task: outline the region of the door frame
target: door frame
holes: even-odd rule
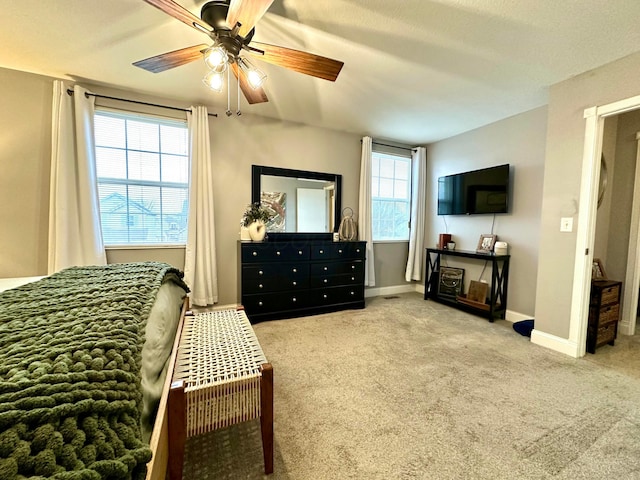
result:
[[[629,237],[626,275],[625,276],[625,283],[623,287],[623,306],[619,329],[620,333],[627,335],[635,335],[637,311],[640,283],[640,237],[639,233],[640,223],[640,132],[636,132],[636,142],[635,175]]]
[[[604,123],[605,118],[640,108],[640,95],[599,106],[590,107],[584,111],[585,125],[585,135],[582,168],[577,233],[574,267],[574,274],[569,334],[569,341],[575,345],[575,357],[583,357],[586,352],[586,341],[588,318],[589,299],[591,283],[591,267],[593,259],[593,247],[594,243],[598,192],[600,171],[599,167],[602,150]]]

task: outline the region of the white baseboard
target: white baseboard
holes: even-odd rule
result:
[[[533,318],[532,316],[523,314],[521,313],[510,310],[507,310],[506,313],[505,320],[514,323],[525,320],[529,320]]]
[[[403,293],[412,292],[416,291],[416,287],[412,284],[408,284],[404,285],[401,285],[385,287],[365,287],[365,298]]]
[[[578,358],[578,345],[566,339],[542,332],[534,329],[531,334],[531,342],[549,349],[568,355],[575,358]]]

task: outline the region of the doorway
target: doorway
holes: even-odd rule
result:
[[[605,119],[629,111],[640,109],[640,95],[609,104],[585,109],[585,144],[583,156],[580,198],[585,200],[580,202],[574,268],[573,298],[571,310],[570,329],[570,339],[577,342],[576,357],[585,356],[590,290],[598,195],[600,180],[600,163],[602,152]],[[635,228],[635,239],[629,238],[629,254],[633,249],[633,258],[628,257],[628,263],[634,266],[632,274],[638,277],[635,282],[631,280],[630,284],[636,288],[634,310],[637,303],[637,290],[640,283],[640,239]],[[634,191],[634,200],[640,195],[640,191]],[[625,301],[628,309],[633,297]],[[636,216],[640,215],[640,204]],[[638,181],[635,188],[640,188]],[[635,329],[635,322],[631,328]],[[623,307],[623,318],[625,310]]]

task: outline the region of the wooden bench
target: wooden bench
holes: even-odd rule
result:
[[[169,431],[169,480],[178,480],[182,478],[185,443],[188,438],[242,422],[260,418],[265,474],[273,473],[273,369],[265,357],[245,312],[241,309],[224,309],[187,315],[179,344],[169,397],[168,413]]]

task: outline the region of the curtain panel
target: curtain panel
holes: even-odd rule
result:
[[[372,227],[372,155],[372,138],[368,136],[362,137],[362,148],[359,191],[359,206],[358,225],[359,239],[366,242],[365,280],[363,285],[371,287],[375,286],[375,276],[374,257]]]
[[[48,274],[54,273],[69,266],[106,265],[106,257],[101,230],[95,156],[94,125],[95,97],[86,95],[87,90],[77,85],[73,89],[73,95],[67,94],[67,88],[61,80],[55,80],[53,87],[52,126],[52,143],[50,189],[48,263]]]
[[[405,280],[408,282],[414,280],[419,281],[422,277],[422,270],[423,266],[422,255],[424,247],[425,213],[426,191],[426,147],[417,147],[412,153],[412,176],[411,199],[411,209],[409,243],[409,248],[408,257],[405,274]]]
[[[218,285],[215,242],[213,168],[211,154],[208,115],[207,108],[203,106],[191,107],[191,112],[187,112],[190,143],[189,217],[188,224],[187,242],[185,252],[185,280],[191,290],[190,297],[193,304],[203,306],[214,304],[218,302]]]

